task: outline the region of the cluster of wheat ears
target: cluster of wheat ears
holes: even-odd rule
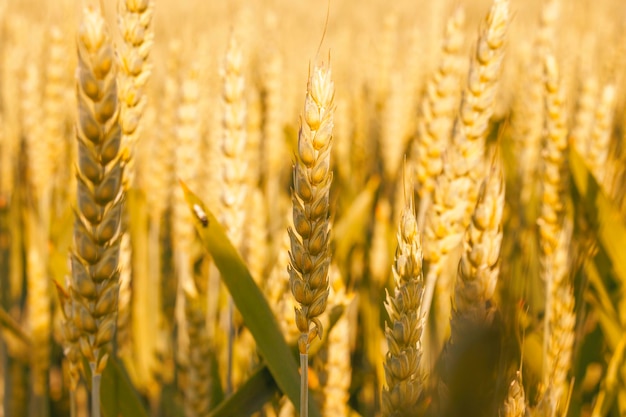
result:
[[[626,416],[626,3],[619,0],[352,1],[175,1],[157,0],[75,1],[0,0],[0,416],[84,417],[353,416]]]

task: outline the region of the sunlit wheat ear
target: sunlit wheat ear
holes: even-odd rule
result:
[[[505,190],[504,185],[504,177],[501,162],[496,154],[488,176],[484,181],[479,192],[479,197],[472,216],[470,224],[465,234],[464,249],[459,266],[454,295],[456,315],[473,314],[474,309],[482,312],[487,308],[487,304],[493,297],[498,279],[499,269],[500,252],[503,234],[502,223]]]
[[[594,114],[598,101],[599,83],[595,74],[591,73],[585,73],[581,83],[576,92],[576,109],[573,116],[573,122],[570,135],[570,141],[580,155],[586,157],[588,153],[588,146],[592,129],[594,124]]]
[[[332,176],[330,169],[330,153],[332,142],[334,102],[334,84],[331,77],[330,64],[316,67],[311,72],[308,83],[303,114],[301,118],[296,155],[296,160],[293,170],[293,218],[294,228],[289,230],[291,245],[289,273],[292,294],[299,305],[296,309],[296,324],[301,334],[299,341],[299,351],[305,354],[308,345],[313,338],[322,335],[322,328],[318,316],[325,311],[329,290],[329,279],[328,275],[331,258],[329,244],[330,224],[329,211],[330,207],[329,194]]]
[[[421,113],[418,125],[418,134],[412,150],[411,161],[415,166],[416,172],[416,185],[421,199],[434,191],[436,177],[441,174],[443,167],[442,155],[450,140],[453,122],[459,105],[461,85],[460,83],[463,60],[461,55],[464,38],[463,28],[465,20],[464,10],[459,6],[447,21],[445,36],[441,46],[442,54],[438,67],[426,83],[426,90],[420,106]]]
[[[604,184],[606,173],[606,165],[609,157],[609,153],[613,129],[613,120],[615,113],[616,93],[616,89],[614,85],[610,84],[604,87],[598,104],[596,110],[593,128],[591,132],[587,156],[589,165],[596,179],[600,184]]]
[[[118,25],[123,41],[119,46],[118,58],[120,70],[118,76],[120,111],[120,124],[123,134],[122,138],[123,146],[126,150],[128,162],[125,172],[128,182],[132,182],[135,168],[133,155],[140,133],[140,124],[146,104],[145,86],[152,70],[148,58],[153,44],[152,19],[154,5],[152,0],[118,0],[119,5],[118,18]]]
[[[501,405],[496,402],[492,394],[496,387],[494,375],[498,372],[500,349],[500,317],[494,302],[494,294],[498,278],[502,232],[502,218],[504,206],[504,180],[501,163],[497,154],[492,159],[491,169],[481,186],[470,224],[466,231],[463,244],[463,252],[459,263],[454,294],[454,307],[450,324],[451,333],[443,351],[440,361],[441,387],[448,397],[439,397],[440,406],[447,411],[447,415],[459,415],[463,409],[485,410],[485,415],[492,415]]]
[[[544,124],[543,112],[542,111],[544,98],[544,58],[550,47],[555,41],[556,22],[560,14],[559,0],[552,0],[543,2],[538,27],[521,60],[516,92],[513,98],[512,121],[512,138],[518,157],[517,169],[522,189],[520,199],[525,205],[535,193],[540,167],[538,161],[540,156],[542,135]]]
[[[78,60],[77,83],[78,117],[76,128],[76,136],[78,144],[77,167],[77,200],[73,252],[71,258],[72,279],[71,283],[72,319],[81,336],[80,342],[81,350],[96,374],[101,373],[107,360],[103,350],[112,339],[115,333],[118,296],[118,264],[120,245],[121,214],[124,197],[122,187],[123,165],[120,156],[121,131],[118,122],[117,95],[114,54],[103,18],[98,12],[86,8],[78,34]]]
[[[540,402],[550,410],[548,415],[556,415],[566,409],[568,374],[570,370],[575,337],[576,316],[575,309],[575,302],[571,269],[572,262],[570,245],[573,228],[571,222],[567,221],[560,229],[560,233],[553,254],[543,261],[542,267],[548,275],[546,285],[546,311],[544,322],[546,329],[544,345],[546,349],[544,359],[544,372],[542,385],[540,391],[542,395]]]
[[[437,307],[434,319],[435,325],[428,327],[423,336],[433,339],[431,344],[434,350],[439,350],[444,342],[450,316],[450,300],[455,274],[447,272],[448,263],[456,264],[456,256],[451,256],[462,240],[464,231],[470,222],[471,215],[477,201],[479,184],[484,175],[485,142],[490,120],[493,113],[501,63],[504,55],[506,35],[509,22],[509,2],[505,0],[495,0],[483,23],[476,48],[472,57],[467,82],[463,94],[458,115],[454,123],[451,143],[444,155],[442,172],[437,178],[433,195],[433,202],[426,215],[424,235],[424,258],[428,265],[424,303],[426,314],[428,314],[432,300]]]
[[[469,198],[471,205],[475,204],[478,187],[483,175],[482,167],[485,151],[485,143],[491,117],[494,111],[496,94],[505,50],[505,44],[510,17],[509,0],[495,0],[483,23],[475,50],[471,60],[468,76],[462,98],[458,116],[454,124],[452,140],[455,146],[459,148],[465,162],[467,171],[465,174],[472,180],[472,185],[469,189]],[[463,220],[466,227],[471,209]]]
[[[421,308],[423,291],[421,236],[417,228],[417,222],[412,204],[407,204],[403,212],[397,235],[398,244],[392,271],[395,283],[393,295],[387,293],[385,306],[390,319],[384,327],[388,348],[384,363],[386,385],[382,391],[383,415],[388,416],[408,415],[416,406],[423,388],[423,377],[420,373],[421,346],[419,342],[424,323],[424,319]]]
[[[542,155],[542,162],[541,181],[542,185],[540,211],[538,222],[540,237],[540,245],[542,260],[550,257],[554,251],[561,231],[566,189],[565,167],[565,153],[567,146],[567,130],[563,86],[560,78],[556,61],[552,55],[548,55],[544,61],[545,74],[544,91],[545,125]]]

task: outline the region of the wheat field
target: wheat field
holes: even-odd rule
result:
[[[0,0],[0,417],[181,417],[530,416],[626,416],[626,20],[626,3],[619,0],[324,1],[250,0]]]

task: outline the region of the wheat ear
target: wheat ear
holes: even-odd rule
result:
[[[301,367],[301,417],[308,416],[308,350],[310,342],[317,336],[322,336],[323,331],[321,321],[317,318],[325,311],[329,292],[329,269],[331,258],[329,243],[330,225],[329,211],[330,207],[329,192],[333,176],[330,170],[330,155],[332,143],[335,89],[331,76],[330,64],[315,67],[309,75],[303,115],[301,116],[295,164],[293,168],[293,188],[292,199],[294,228],[289,230],[291,245],[289,270],[291,291],[299,306],[295,308],[296,324],[301,334],[298,341]]]
[[[211,391],[212,382],[211,369],[212,365],[211,358],[211,342],[208,336],[206,317],[206,295],[192,287],[185,289],[185,311],[189,340],[187,386],[185,390],[185,417],[201,417],[208,416],[212,404]]]
[[[393,296],[387,292],[385,306],[390,319],[385,327],[385,332],[388,348],[384,363],[386,386],[382,391],[383,416],[398,416],[409,415],[416,406],[421,395],[423,382],[419,367],[421,353],[420,338],[424,323],[421,307],[423,292],[422,259],[421,237],[418,231],[413,205],[409,203],[404,209],[397,233],[398,244],[392,271],[396,283]]]
[[[442,382],[449,393],[449,399],[445,401],[440,397],[441,405],[449,410],[447,415],[458,415],[464,408],[490,410],[485,412],[486,415],[499,407],[490,394],[495,387],[493,375],[497,372],[499,348],[499,317],[493,298],[498,278],[500,253],[502,238],[502,218],[504,206],[504,178],[500,159],[495,153],[490,171],[481,186],[477,202],[468,228],[465,234],[462,257],[458,265],[458,273],[454,290],[454,299],[455,303],[450,324],[451,334],[442,354],[441,366]]]
[[[73,310],[72,299],[66,290],[59,284],[55,280],[54,282],[60,302],[60,308],[63,318],[61,325],[61,341],[65,358],[67,359],[69,372],[70,412],[70,416],[76,416],[76,402],[74,397],[80,378],[82,367],[82,360],[79,343],[80,337],[80,333],[75,324],[73,318]],[[66,277],[66,284],[69,288],[70,282],[70,278]]]
[[[615,111],[616,93],[615,85],[609,84],[604,87],[596,110],[594,124],[591,132],[587,156],[591,170],[599,183],[604,185],[606,174],[606,165],[609,157],[609,153],[613,129],[613,120]]]
[[[78,118],[76,132],[78,147],[77,180],[77,207],[74,231],[74,249],[71,259],[72,273],[71,294],[74,308],[73,319],[81,335],[80,343],[82,352],[90,364],[93,376],[92,393],[92,416],[99,416],[99,379],[106,363],[107,354],[103,350],[114,336],[116,324],[119,270],[118,265],[121,231],[121,215],[124,196],[122,187],[123,165],[120,155],[121,132],[118,121],[118,109],[114,54],[103,18],[100,13],[90,9],[85,9],[78,37],[78,53],[79,63],[77,77]]]
[[[438,67],[427,82],[424,96],[421,103],[421,115],[418,124],[418,134],[412,150],[411,159],[416,167],[416,183],[421,200],[434,191],[436,177],[441,174],[443,167],[442,155],[449,142],[453,124],[460,98],[460,83],[462,67],[462,60],[461,53],[464,40],[463,30],[465,15],[463,8],[458,7],[447,21],[445,34],[441,46],[441,56]]]
[[[133,155],[140,132],[140,124],[146,103],[144,89],[151,72],[151,67],[147,60],[152,47],[154,37],[151,26],[153,10],[153,0],[119,0],[118,25],[123,41],[119,49],[119,69],[118,78],[120,109],[120,125],[123,133],[122,144],[128,153],[125,174],[130,185],[133,181],[135,167]]]
[[[512,120],[512,137],[516,152],[519,156],[518,173],[522,188],[520,199],[525,205],[535,193],[537,175],[540,168],[537,162],[540,156],[543,125],[543,101],[544,94],[543,77],[544,73],[543,62],[548,49],[554,41],[555,24],[559,14],[559,0],[551,0],[544,3],[541,10],[538,29],[529,51],[525,55],[520,63],[519,88],[514,98],[514,106]]]
[[[474,309],[484,310],[488,301],[492,300],[497,282],[499,271],[499,258],[503,234],[502,225],[502,218],[504,207],[504,178],[501,163],[497,155],[490,172],[484,182],[479,193],[479,198],[470,223],[465,235],[464,250],[459,264],[457,280],[454,293],[456,311],[457,315],[473,314]]]
[[[509,0],[495,0],[485,20],[471,64],[459,111],[453,127],[452,143],[444,157],[444,165],[433,194],[433,204],[427,213],[424,236],[425,240],[424,258],[428,264],[424,303],[427,316],[436,289],[436,299],[437,311],[436,320],[439,324],[435,330],[435,349],[438,350],[442,344],[450,313],[450,295],[454,275],[445,271],[446,264],[450,261],[449,255],[461,242],[477,199],[478,184],[484,173],[483,165],[486,135],[489,123],[493,110],[501,62],[503,58],[506,35],[509,21]]]

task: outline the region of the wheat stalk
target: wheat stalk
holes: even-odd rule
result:
[[[441,46],[441,57],[437,68],[426,83],[425,93],[420,106],[421,114],[418,123],[418,131],[411,155],[411,160],[415,167],[416,171],[415,175],[418,194],[422,200],[432,193],[435,187],[435,179],[441,174],[443,167],[442,155],[449,142],[453,124],[460,98],[460,82],[462,66],[462,60],[461,53],[464,39],[463,30],[465,19],[464,10],[459,6],[447,21],[445,34]]]
[[[92,417],[99,416],[99,380],[108,356],[103,350],[114,336],[116,324],[119,273],[118,266],[121,232],[121,215],[124,196],[122,187],[123,165],[120,153],[121,132],[118,122],[118,110],[114,54],[103,18],[100,13],[91,9],[85,9],[78,36],[78,51],[77,94],[79,115],[76,130],[78,145],[77,182],[77,207],[74,231],[74,249],[71,258],[72,271],[71,294],[74,308],[73,319],[81,335],[81,350],[92,367]]]
[[[333,131],[334,101],[334,83],[331,77],[331,70],[329,65],[315,66],[309,76],[303,114],[301,117],[295,164],[293,168],[293,191],[292,195],[294,228],[289,230],[291,245],[289,270],[291,291],[299,306],[295,308],[296,324],[301,334],[298,341],[302,371],[301,390],[301,417],[308,416],[308,350],[310,342],[317,336],[321,338],[323,331],[319,317],[325,311],[329,292],[329,278],[328,274],[331,258],[329,243],[330,226],[329,209],[329,193],[333,175],[330,169],[330,155]]]

